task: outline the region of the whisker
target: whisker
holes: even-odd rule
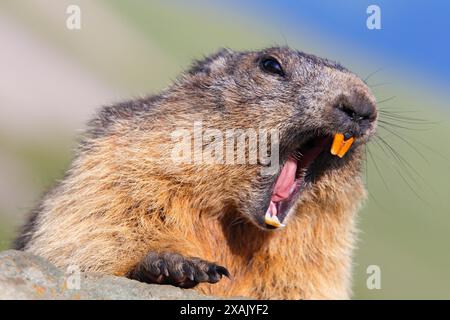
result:
[[[380,68],[376,70],[371,73],[367,76],[365,77],[363,81],[367,84],[367,81],[373,76],[383,70],[383,68]]]
[[[368,177],[368,160],[367,153],[368,145],[366,145],[368,144],[364,145],[365,161],[365,176],[366,184],[368,185],[369,182]]]
[[[376,170],[378,173],[383,183],[387,190],[389,190],[389,188],[382,174],[381,175],[381,171],[378,166],[375,160],[375,158],[370,151],[371,150],[367,150]]]
[[[390,101],[396,98],[396,96],[392,96],[390,97],[380,101],[377,101],[377,105],[379,105],[386,102]]]
[[[383,139],[379,137],[377,138],[380,138],[383,143],[390,151],[393,156],[397,159],[398,163],[402,165],[403,168],[408,175],[409,177],[416,186],[422,189],[423,189],[421,185],[418,182],[412,173],[412,172],[423,181],[425,185],[432,189],[430,185],[428,184],[426,180],[404,157],[391,146]],[[406,180],[406,179],[402,176],[399,170],[399,175]],[[414,189],[414,193],[416,193],[415,191]],[[418,194],[416,195],[420,197]]]
[[[414,124],[437,124],[437,122],[424,119],[415,118],[401,115],[391,112],[384,110],[378,110],[378,112],[381,116],[397,121],[406,122]]]
[[[380,120],[379,118],[378,122],[383,124],[397,128],[402,129],[413,131],[427,131],[431,129],[431,128],[420,128],[409,127],[402,125],[400,125],[383,120]],[[378,126],[385,129],[385,126],[380,125]]]
[[[394,130],[386,127],[381,127],[386,130],[400,139],[405,143],[428,164],[430,164],[428,160],[414,145],[399,134]],[[382,137],[381,139],[383,139]]]
[[[378,207],[383,211],[388,211],[385,206],[382,205],[374,195],[370,192],[369,193],[369,198],[373,200]],[[366,162],[366,183],[368,188],[369,188],[368,179],[368,163],[367,152],[371,153],[368,145],[365,146]],[[372,155],[370,155],[371,158],[375,165],[375,159],[372,158]],[[384,178],[382,177],[379,172],[379,174],[382,180]]]
[[[409,176],[417,186],[421,187],[420,186],[410,173],[406,166],[406,164],[402,164],[402,158],[386,141],[382,140],[381,140],[386,147],[388,147],[389,152],[394,156],[394,157],[398,162],[398,163],[402,165],[403,169],[405,169]],[[408,180],[397,167],[393,167],[397,173],[408,187],[415,195],[418,198],[423,202],[431,206],[429,202],[419,195]],[[385,154],[387,154],[386,152],[383,147],[382,148],[385,152]],[[378,144],[376,144],[380,147],[382,146]]]
[[[423,111],[416,109],[410,109],[406,110],[403,108],[394,108],[390,106],[380,106],[376,109],[378,109],[378,111],[382,111],[397,114],[414,113],[418,113],[423,112]]]
[[[367,85],[371,88],[375,88],[378,87],[392,84],[392,82],[382,82],[384,83],[379,83],[372,85]]]
[[[244,219],[246,218],[242,217],[239,216],[230,223],[230,228],[239,224],[243,223],[246,220]]]
[[[298,151],[296,151],[291,155],[295,160],[300,161],[303,156],[300,151],[296,150]]]
[[[412,140],[416,143],[419,144],[425,148],[439,156],[444,160],[448,161],[450,164],[450,159],[440,152],[426,144],[410,136],[411,137],[407,137]]]

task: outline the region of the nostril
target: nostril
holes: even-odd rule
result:
[[[374,108],[361,106],[362,107],[356,107],[348,103],[340,102],[337,106],[337,108],[347,115],[348,117],[354,121],[359,122],[366,120],[373,121],[376,117],[376,112]]]
[[[338,109],[339,109],[349,116],[351,119],[355,120],[356,117],[357,119],[357,115],[354,109],[347,104],[341,103],[338,105]]]

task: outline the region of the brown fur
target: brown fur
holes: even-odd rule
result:
[[[37,214],[22,236],[23,249],[42,256],[61,267],[74,264],[85,270],[125,276],[148,252],[175,252],[187,257],[194,256],[225,266],[231,273],[231,279],[223,279],[217,284],[201,284],[195,288],[204,293],[225,296],[245,296],[264,299],[345,299],[351,295],[351,256],[355,238],[355,214],[365,193],[360,175],[361,147],[356,147],[343,165],[328,171],[301,196],[284,230],[265,231],[255,225],[249,210],[266,194],[257,187],[262,184],[258,165],[239,165],[173,164],[170,157],[172,142],[169,133],[178,128],[191,128],[194,120],[203,119],[203,125],[213,128],[279,128],[282,133],[297,127],[303,130],[316,130],[320,126],[331,132],[335,129],[326,115],[328,109],[338,96],[356,90],[373,102],[373,98],[360,79],[336,64],[286,48],[273,48],[265,51],[279,56],[291,67],[289,90],[283,88],[273,79],[254,71],[254,60],[259,52],[237,53],[223,51],[196,65],[170,88],[157,97],[105,108],[91,124],[91,130],[65,178],[43,201]],[[299,95],[303,110],[300,115],[293,102]]]

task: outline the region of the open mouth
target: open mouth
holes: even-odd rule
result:
[[[268,228],[277,228],[286,226],[283,223],[290,209],[296,201],[301,193],[314,179],[314,171],[317,167],[315,164],[319,158],[323,159],[335,155],[341,158],[348,150],[353,142],[353,138],[345,140],[344,135],[340,134],[336,134],[334,138],[330,136],[322,136],[314,137],[305,142],[301,147],[290,154],[275,182],[268,207],[265,216],[265,223]]]

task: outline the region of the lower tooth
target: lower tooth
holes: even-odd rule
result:
[[[294,192],[296,186],[297,185],[293,184],[289,192],[289,196],[290,195]]]
[[[285,225],[280,222],[277,216],[272,216],[270,210],[267,210],[266,214],[265,215],[265,223],[272,226],[279,228],[280,227],[284,227]]]

